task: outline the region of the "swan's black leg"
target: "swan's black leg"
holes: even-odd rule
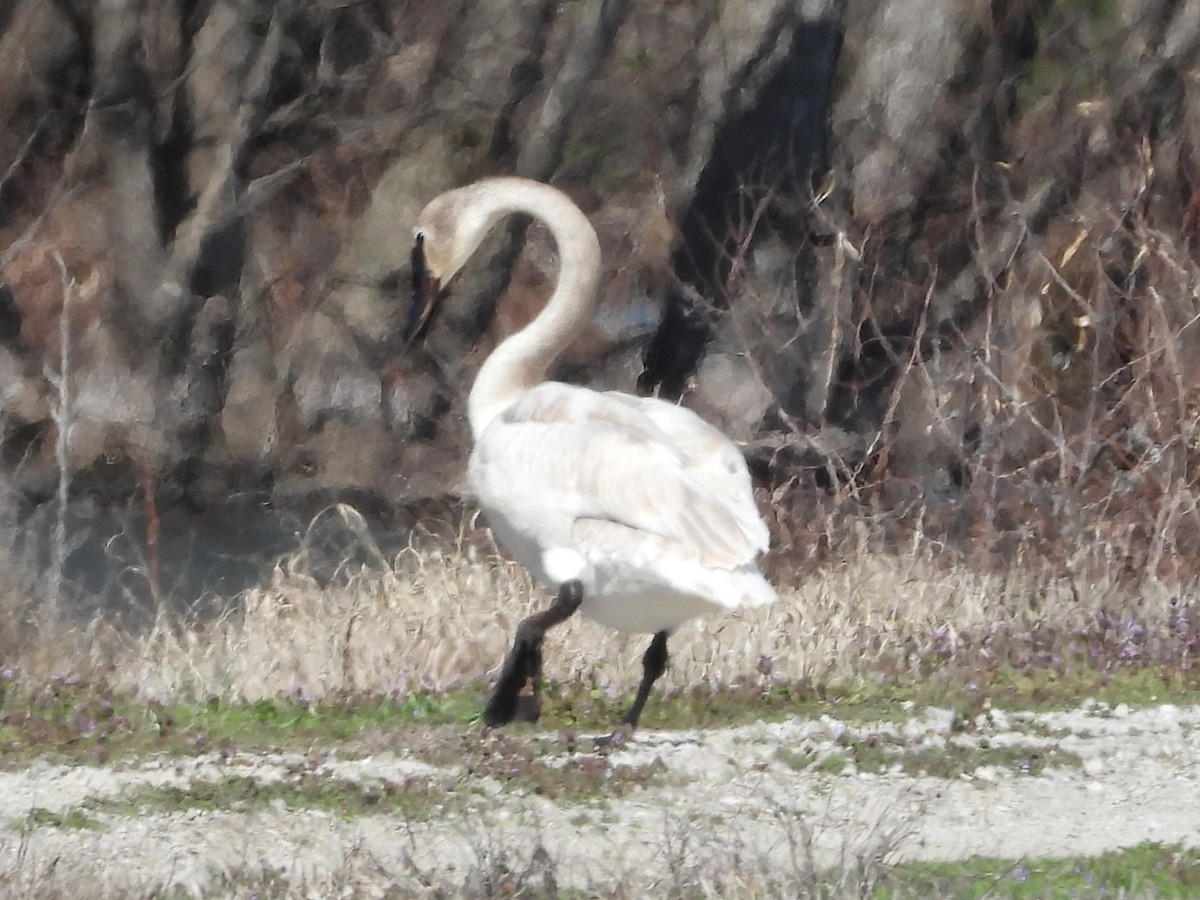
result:
[[[504,663],[499,677],[484,712],[483,718],[486,726],[499,726],[515,720],[535,722],[541,713],[538,694],[542,668],[542,642],[548,629],[566,620],[578,610],[583,598],[583,589],[581,581],[573,580],[562,584],[555,600],[548,608],[525,619],[518,626],[512,647]]]
[[[643,677],[638,689],[634,702],[621,721],[631,729],[636,728],[642,711],[653,685],[665,671],[668,659],[667,641],[669,633],[664,630],[656,633],[643,657]]]
[[[667,648],[668,632],[664,630],[656,633],[643,657],[643,676],[633,703],[621,720],[620,726],[610,734],[594,738],[597,747],[604,748],[620,747],[636,728],[642,711],[654,684],[664,674],[668,660],[668,652]]]

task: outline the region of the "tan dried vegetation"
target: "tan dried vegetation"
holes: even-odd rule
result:
[[[34,683],[67,673],[83,679],[102,675],[115,689],[154,700],[222,698],[246,702],[274,696],[316,700],[363,694],[403,697],[417,691],[439,693],[466,684],[485,684],[502,658],[517,621],[549,600],[518,565],[499,557],[482,532],[463,530],[452,550],[413,547],[388,560],[375,547],[364,522],[347,506],[330,508],[375,554],[375,562],[322,584],[307,571],[303,552],[277,566],[270,584],[244,593],[237,608],[213,620],[179,622],[164,613],[147,633],[131,634],[106,621],[76,628],[10,629],[5,663]],[[1148,596],[1135,609],[1124,586],[1096,583],[1081,591],[1073,582],[1019,572],[980,575],[961,565],[945,565],[931,552],[873,553],[864,536],[862,545],[844,547],[844,561],[813,567],[804,577],[778,577],[781,601],[772,607],[738,614],[714,615],[686,626],[672,639],[672,662],[663,685],[665,692],[724,687],[752,680],[766,689],[773,682],[837,685],[919,669],[965,651],[986,657],[997,634],[1009,634],[1012,644],[995,644],[996,663],[1018,646],[1023,660],[1045,632],[1093,638],[1095,625],[1115,608],[1127,609],[1139,635],[1169,631],[1173,604]],[[619,635],[578,616],[547,637],[547,679],[614,695],[636,686],[644,637]]]

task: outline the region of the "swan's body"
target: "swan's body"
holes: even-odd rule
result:
[[[664,666],[666,634],[693,617],[716,610],[762,605],[775,599],[774,591],[759,572],[755,558],[768,547],[768,532],[756,509],[745,461],[730,440],[689,410],[659,400],[542,381],[548,366],[591,318],[600,266],[599,242],[588,220],[564,194],[544,184],[515,178],[493,178],[443,194],[429,204],[418,221],[413,280],[428,293],[459,270],[493,224],[509,213],[524,212],[546,222],[557,242],[560,258],[559,282],[545,308],[531,324],[502,343],[482,366],[469,398],[468,415],[475,442],[469,465],[469,482],[499,542],[545,584],[561,593],[550,625],[577,609],[601,623],[622,631],[656,633]],[[574,592],[569,610],[562,606],[566,585]]]
[[[775,595],[756,568],[755,556],[767,547],[768,533],[754,506],[749,479],[740,453],[723,435],[688,410],[664,402],[546,382],[526,390],[482,431],[470,460],[469,479],[498,541],[542,582],[552,587],[575,578],[584,586],[581,612],[605,625],[622,631],[652,633],[674,629],[690,618],[715,610],[769,602]]]

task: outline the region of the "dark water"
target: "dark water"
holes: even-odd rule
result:
[[[122,505],[102,505],[86,498],[75,499],[68,505],[63,553],[55,554],[57,504],[51,501],[40,505],[15,522],[10,565],[21,567],[28,591],[37,597],[49,587],[55,559],[62,558],[62,591],[67,611],[84,620],[103,610],[134,626],[151,621],[162,606],[174,614],[214,615],[232,607],[241,591],[270,583],[273,569],[282,561],[289,561],[323,584],[370,566],[382,567],[408,543],[408,527],[381,514],[363,515],[349,505],[307,503],[282,508],[261,495],[245,494],[200,512],[178,506],[159,509],[157,561],[148,547],[147,509],[136,499]]]

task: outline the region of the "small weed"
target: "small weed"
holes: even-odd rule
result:
[[[810,748],[795,750],[787,747],[781,746],[776,749],[774,756],[782,764],[795,771],[804,771],[811,767],[817,758],[814,750]]]
[[[862,772],[880,773],[887,770],[903,756],[903,747],[899,741],[888,737],[872,734],[857,738],[851,738],[847,732],[839,738],[838,743],[848,753],[857,771]]]
[[[52,827],[68,830],[93,830],[101,827],[101,823],[81,809],[73,808],[58,812],[39,807],[35,807],[29,811],[25,818],[13,824],[14,830],[23,831],[30,828],[45,827]]]
[[[815,767],[816,771],[826,774],[839,775],[850,765],[850,758],[840,753],[833,753],[820,760]]]

